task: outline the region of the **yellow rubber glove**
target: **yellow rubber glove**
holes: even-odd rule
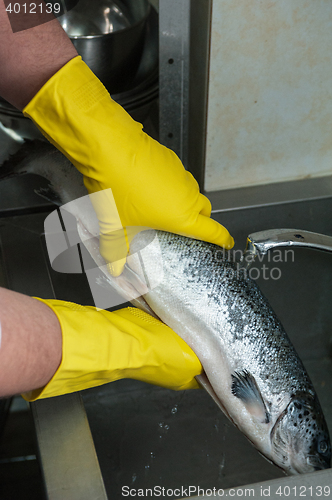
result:
[[[197,357],[185,342],[167,326],[141,310],[133,308],[124,309],[114,312],[110,312],[63,301],[38,299],[50,307],[57,316],[61,326],[63,343],[62,348],[62,361],[57,371],[49,383],[44,388],[23,394],[24,398],[30,401],[78,391],[124,378],[135,379],[176,390],[199,388],[194,377],[202,372],[202,366]]]
[[[134,121],[126,111],[111,99],[105,88],[79,56],[70,61],[47,82],[23,110],[25,116],[30,117],[42,132],[57,148],[63,152],[84,176],[84,183],[90,193],[111,188],[114,198],[108,194],[97,204],[93,203],[100,225],[100,250],[106,261],[112,263],[111,273],[116,276],[121,273],[124,265],[129,243],[138,230],[137,226],[159,229],[207,241],[230,249],[235,242],[226,229],[210,218],[211,205],[208,199],[199,192],[198,184],[190,173],[186,171],[176,154],[142,132],[142,125]]]

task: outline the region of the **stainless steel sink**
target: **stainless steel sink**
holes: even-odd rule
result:
[[[110,498],[121,498],[121,488],[126,485],[138,489],[158,485],[174,489],[180,486],[196,485],[204,489],[213,488],[228,488],[283,477],[283,472],[267,462],[228,421],[203,391],[190,391],[177,393],[128,381],[121,381],[102,388],[84,392],[83,397],[106,486]],[[255,265],[260,274],[258,282],[284,325],[312,379],[322,404],[327,421],[332,432],[332,406],[330,389],[332,382],[331,346],[332,332],[332,255],[305,249],[296,249],[293,256],[288,253],[288,262],[274,262],[281,257],[275,251]],[[267,228],[280,227],[297,227],[332,235],[329,215],[332,208],[332,197],[328,199],[284,204],[277,206],[214,213],[213,217],[226,226],[235,237],[237,250],[244,250],[247,234]],[[279,279],[273,279],[270,273],[273,268],[280,268],[281,275]],[[274,278],[280,273],[272,272]],[[265,280],[263,274],[263,265],[265,270]]]
[[[123,487],[135,489],[161,487],[175,491],[179,488],[198,487],[205,489],[233,487],[277,479],[282,482],[283,472],[263,459],[238,430],[234,428],[204,391],[189,391],[175,392],[129,380],[123,380],[77,394],[33,403],[33,408],[48,499],[63,500],[76,498],[92,500],[91,491],[101,491],[100,498],[106,498],[98,468],[99,463],[108,498],[114,500],[122,498]],[[332,401],[330,396],[332,383],[332,258],[329,254],[298,248],[286,258],[272,250],[261,262],[255,262],[257,280],[292,340],[313,381],[324,411],[327,422],[332,433]],[[85,275],[56,274],[49,266],[43,238],[43,220],[54,207],[39,200],[33,193],[34,178],[21,178],[0,183],[0,284],[29,295],[75,301],[84,304],[94,305]],[[244,250],[248,233],[275,228],[299,228],[332,236],[331,212],[332,208],[332,194],[321,199],[308,200],[236,210],[215,211],[212,216],[227,227],[235,238],[237,251]],[[322,480],[331,482],[329,470]],[[89,424],[98,460],[95,458]]]
[[[283,477],[283,472],[267,462],[228,421],[204,391],[175,392],[129,380],[123,380],[81,393],[88,418],[108,498],[122,498],[122,488],[152,488],[158,486],[170,489],[193,486],[204,488],[229,488]],[[255,263],[258,282],[283,324],[308,370],[318,393],[328,424],[332,431],[332,405],[330,394],[332,379],[331,347],[332,331],[332,259],[330,255],[305,249],[294,249],[294,254],[284,263],[273,251],[259,263]],[[56,273],[49,268],[42,235],[44,219],[51,207],[42,206],[43,213],[2,217],[0,221],[1,263],[9,287],[23,293],[93,304],[87,281],[83,275],[69,275]],[[295,227],[332,235],[329,213],[332,209],[332,198],[214,213],[213,217],[227,227],[235,237],[237,250],[243,250],[248,233],[275,227]],[[76,465],[85,461],[84,454],[79,457],[66,441],[66,448],[71,450],[71,457],[58,457],[57,462],[60,471],[67,460]],[[49,448],[44,460],[52,460],[52,475],[56,476],[53,450]],[[51,402],[40,402],[40,409],[51,403],[53,415],[56,410],[56,398]],[[8,193],[10,180],[5,182],[0,187]],[[41,414],[36,403],[34,412],[37,417]],[[275,267],[281,271],[271,272]],[[265,265],[265,280],[262,274]]]

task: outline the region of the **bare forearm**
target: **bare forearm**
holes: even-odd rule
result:
[[[1,329],[0,346],[0,398],[15,394],[28,391],[42,387],[51,379],[59,366],[62,354],[62,337],[60,325],[56,316],[48,306],[38,300],[4,289],[0,287],[0,325]]]
[[[13,33],[7,14],[3,0],[0,0],[0,95],[19,109],[23,109],[37,92],[49,79],[54,74],[71,59],[77,55],[77,51],[56,19],[36,27]]]

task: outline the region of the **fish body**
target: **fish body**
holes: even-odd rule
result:
[[[164,232],[154,231],[154,239],[147,230],[136,236],[131,245],[132,258],[127,259],[131,269],[144,283],[149,283],[156,275],[160,275],[160,258],[163,268],[160,283],[145,294],[144,299],[157,316],[181,336],[197,355],[214,390],[226,414],[264,456],[289,473],[302,473],[330,467],[331,452],[329,434],[315,390],[303,365],[280,322],[256,283],[239,270],[235,264],[224,259],[220,247],[207,243]]]
[[[238,270],[235,264],[225,259],[220,247],[207,243],[160,231],[143,231],[133,238],[125,270],[120,277],[114,278],[107,273],[107,267],[99,252],[96,217],[86,212],[88,203],[77,203],[70,210],[77,219],[78,231],[95,262],[103,268],[107,284],[118,290],[122,296],[159,318],[187,342],[201,361],[210,387],[214,390],[219,405],[228,417],[266,458],[290,474],[303,473],[330,467],[331,448],[328,430],[315,390],[304,367],[281,324],[255,282]],[[36,173],[50,180],[50,192],[56,195],[49,197],[59,203],[66,203],[86,194],[81,176],[64,156],[47,143],[41,147],[37,142],[29,146],[29,155],[23,149],[0,169],[0,179],[26,172]]]

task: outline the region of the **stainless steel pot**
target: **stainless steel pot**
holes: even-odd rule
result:
[[[144,44],[145,27],[150,10],[150,4],[148,0],[80,0],[76,7],[58,18],[59,21],[75,46],[78,52],[86,63],[104,84],[108,91],[112,94],[117,94],[130,88],[140,63]]]

